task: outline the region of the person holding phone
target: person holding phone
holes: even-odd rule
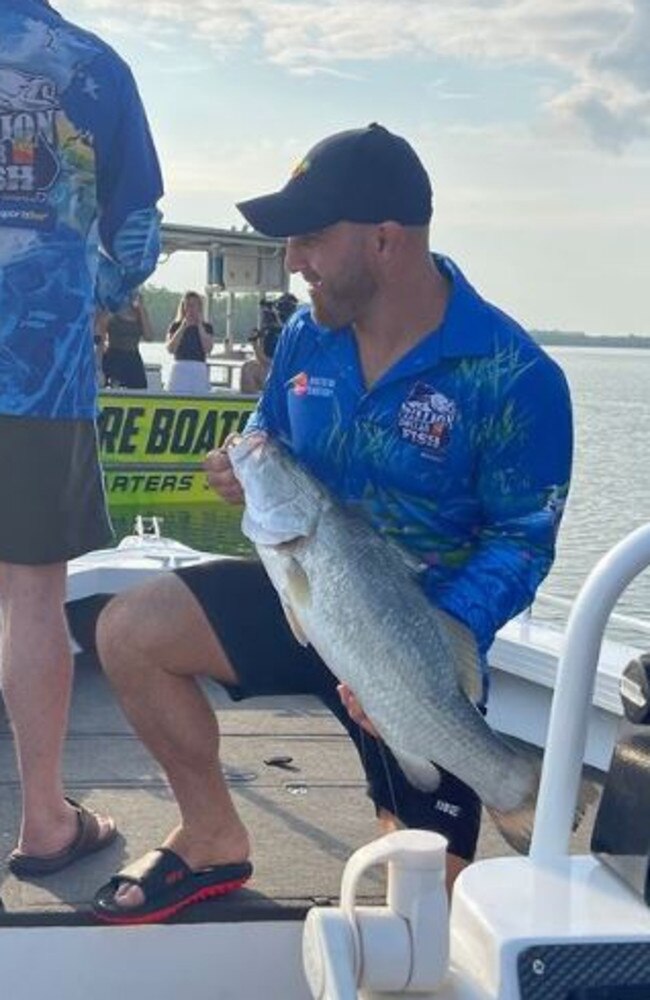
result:
[[[214,342],[214,333],[212,325],[204,319],[202,298],[197,292],[188,291],[181,298],[176,316],[168,330],[166,340],[166,348],[173,357],[166,385],[167,391],[182,394],[199,394],[208,393],[210,389],[209,370],[206,359],[212,349]]]

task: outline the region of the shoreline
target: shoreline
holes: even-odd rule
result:
[[[650,349],[650,337],[631,335],[616,336],[612,335],[596,335],[547,332],[535,330],[529,330],[530,334],[536,342],[542,346],[569,347],[583,347],[587,348],[600,347]]]

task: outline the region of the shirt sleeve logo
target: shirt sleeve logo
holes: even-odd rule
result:
[[[425,383],[417,382],[398,412],[398,426],[402,439],[431,451],[439,453],[445,449],[449,442],[457,411],[455,402]]]

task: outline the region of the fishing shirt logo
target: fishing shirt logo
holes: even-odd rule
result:
[[[313,396],[330,397],[333,395],[336,382],[331,378],[314,375],[309,375],[305,372],[299,372],[288,381],[287,385],[295,396]]]
[[[434,452],[441,452],[448,444],[456,417],[456,404],[446,396],[425,383],[418,382],[412,389],[407,399],[402,405],[398,413],[398,426],[402,439]]]
[[[57,151],[59,144],[57,118],[60,108],[56,86],[49,78],[12,69],[0,69],[0,225],[23,226],[30,228],[49,228],[51,221],[51,211],[45,203],[47,195],[59,176],[60,166]]]

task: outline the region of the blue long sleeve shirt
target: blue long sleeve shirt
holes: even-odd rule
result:
[[[499,627],[529,604],[553,561],[556,534],[569,485],[572,451],[572,419],[568,388],[561,369],[512,319],[481,298],[450,259],[436,256],[437,264],[451,280],[452,290],[444,321],[367,389],[364,384],[354,334],[350,329],[330,331],[317,326],[306,308],[293,315],[280,338],[267,385],[251,423],[281,438],[299,459],[344,503],[360,511],[379,531],[412,552],[423,563],[422,585],[431,600],[471,627],[484,654]]]
[[[159,252],[159,212],[155,206],[163,191],[158,161],[136,85],[128,67],[101,39],[68,22],[41,0],[5,0],[0,7],[0,414],[53,418],[93,418],[96,410],[96,380],[91,327],[97,303],[115,308],[154,270]]]

